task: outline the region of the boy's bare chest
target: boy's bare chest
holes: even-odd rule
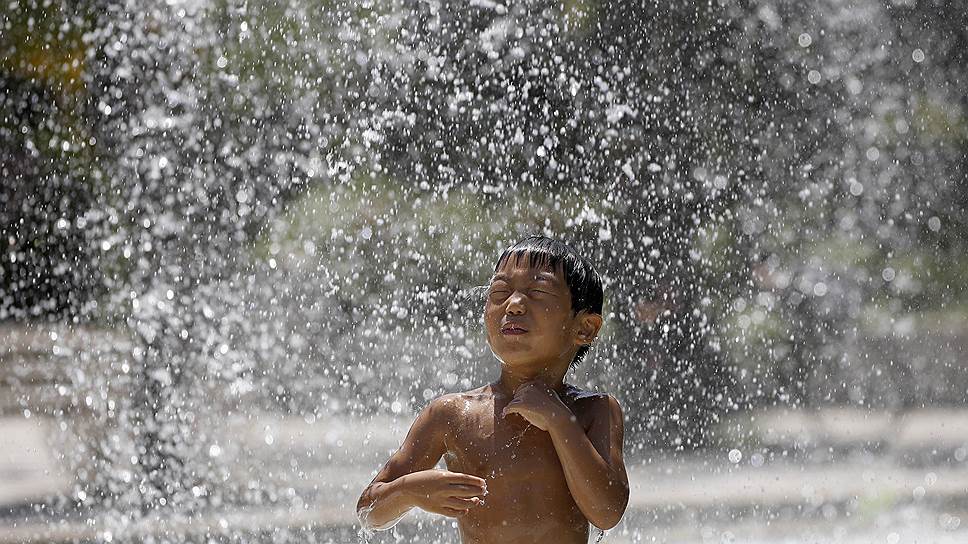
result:
[[[476,410],[465,412],[464,417],[451,436],[445,460],[450,467],[491,480],[499,481],[507,478],[520,482],[525,478],[532,482],[550,479],[563,482],[563,474],[558,456],[549,433],[529,424],[517,414],[501,417],[502,403],[495,410],[493,404],[485,404]]]
[[[457,421],[447,439],[447,452],[444,457],[448,470],[476,475],[485,479],[488,492],[485,503],[471,510],[460,522],[462,536],[466,542],[583,542],[587,540],[588,524],[571,495],[558,454],[550,434],[530,424],[515,413],[504,418],[500,415],[506,402],[485,401],[468,407]],[[583,419],[580,413],[574,413],[582,424]]]
[[[457,432],[449,453],[461,466],[465,472],[478,474],[482,477],[523,476],[535,473],[540,469],[544,470],[552,466],[559,467],[558,460],[550,435],[531,425],[524,423],[516,416],[512,415],[505,420],[478,421],[461,429]]]

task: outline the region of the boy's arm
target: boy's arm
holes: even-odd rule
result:
[[[629,486],[622,452],[624,429],[622,410],[616,399],[609,395],[595,400],[592,409],[593,421],[587,433],[553,391],[542,383],[532,382],[521,387],[504,413],[518,413],[543,430],[549,432],[561,463],[568,486],[576,503],[589,522],[601,529],[610,529],[619,522],[628,504]]]
[[[432,512],[455,517],[478,503],[483,496],[484,481],[474,476],[433,469],[446,450],[445,436],[451,427],[447,412],[449,401],[446,396],[435,400],[418,415],[400,449],[394,453],[374,479],[363,492],[357,504],[357,512],[365,529],[384,529],[390,527],[408,511],[416,506]]]
[[[572,419],[570,411],[565,418],[561,418],[549,431],[561,461],[569,488],[579,507],[590,522],[600,529],[609,529],[618,524],[624,514],[629,498],[629,484],[623,457],[624,424],[622,410],[616,399],[609,394],[602,399],[596,400],[593,407],[594,417],[587,434],[581,426]]]

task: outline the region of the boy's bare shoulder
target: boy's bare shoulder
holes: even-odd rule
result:
[[[610,394],[598,391],[585,390],[570,384],[565,384],[565,388],[563,396],[568,399],[574,401],[597,402],[601,402],[610,398],[614,398]]]
[[[436,398],[431,402],[428,408],[435,420],[455,421],[452,419],[480,407],[490,406],[497,394],[489,384],[466,391],[446,394]],[[567,383],[561,399],[583,412],[606,412],[617,409],[622,410],[615,397],[607,393],[582,389]]]
[[[426,410],[434,421],[449,420],[458,405],[459,401],[456,395],[452,393],[443,395],[433,399],[427,407]]]
[[[576,407],[578,407],[584,411],[600,411],[607,412],[615,409],[622,410],[616,398],[609,393],[596,391],[584,390],[570,384],[566,384],[566,388],[563,396]]]
[[[453,402],[465,403],[493,399],[495,395],[492,385],[489,384],[465,391],[452,393],[444,396],[453,397]]]
[[[476,405],[478,402],[489,400],[494,398],[494,393],[488,385],[483,385],[475,389],[471,389],[467,391],[460,391],[453,393],[447,393],[436,398],[429,404],[438,412],[453,415],[460,412],[464,412]]]
[[[455,416],[467,410],[473,404],[489,397],[489,391],[488,386],[484,386],[467,391],[444,394],[434,399],[430,404],[428,408],[434,418],[449,421]]]

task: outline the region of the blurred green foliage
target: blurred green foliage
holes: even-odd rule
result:
[[[82,37],[90,22],[89,6],[52,4],[27,1],[7,2],[0,12],[0,179],[0,237],[3,241],[3,256],[0,273],[0,319],[61,319],[87,312],[103,290],[97,255],[98,241],[87,228],[101,183],[95,139],[91,131],[90,96],[83,82],[87,51]]]
[[[353,283],[359,280],[362,293],[382,283],[386,274],[391,273],[409,289],[446,285],[460,289],[488,282],[497,257],[508,243],[535,231],[553,233],[569,231],[596,235],[600,225],[589,221],[582,225],[574,225],[574,217],[603,217],[604,210],[575,191],[551,192],[533,188],[517,193],[512,202],[492,188],[457,186],[445,193],[409,188],[397,181],[384,177],[366,176],[335,184],[320,184],[308,190],[289,206],[277,223],[278,228],[269,231],[256,248],[259,253],[282,261],[312,257],[312,262],[335,268],[336,275]],[[311,255],[306,254],[306,247],[312,247]]]

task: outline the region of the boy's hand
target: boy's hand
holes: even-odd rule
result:
[[[431,469],[412,473],[405,476],[407,492],[412,496],[414,505],[426,511],[451,517],[457,517],[466,513],[470,508],[483,504],[486,491],[486,485],[484,480],[472,475],[441,470]]]
[[[548,431],[561,417],[573,417],[570,410],[562,402],[555,391],[546,384],[538,379],[523,384],[516,390],[513,398],[503,410],[502,417],[515,413],[520,415],[533,425],[544,431]]]

